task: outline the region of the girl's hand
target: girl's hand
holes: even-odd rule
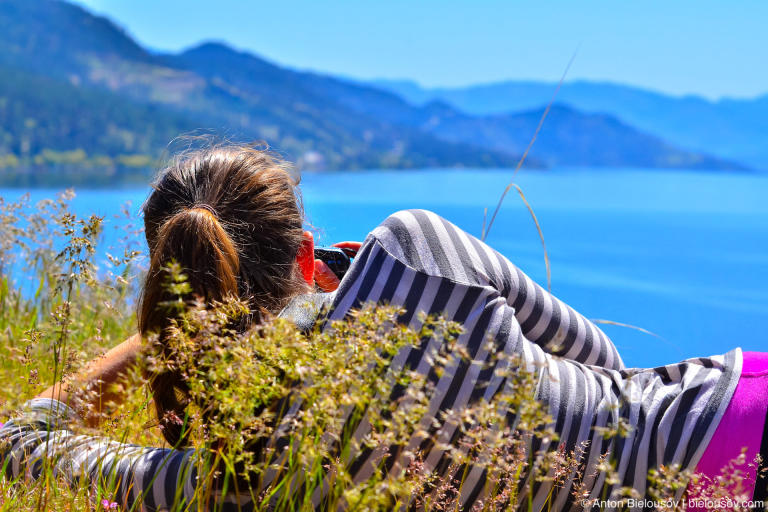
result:
[[[316,258],[314,265],[314,278],[318,287],[325,292],[330,292],[336,290],[340,284],[340,280],[328,266],[322,261]],[[362,244],[362,242],[346,241],[333,244],[333,246],[345,250],[345,252],[352,253],[352,256],[358,252]]]
[[[359,251],[362,245],[362,242],[349,241],[340,242],[332,245],[334,247],[340,248],[355,254]]]

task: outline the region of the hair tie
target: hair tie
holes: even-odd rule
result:
[[[190,212],[199,211],[201,210],[207,215],[218,221],[219,219],[218,215],[214,208],[207,204],[197,204],[187,210]]]

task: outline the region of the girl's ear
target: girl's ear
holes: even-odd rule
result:
[[[314,271],[315,267],[314,250],[314,242],[312,233],[308,231],[304,231],[303,236],[303,240],[297,254],[296,260],[305,281],[312,287],[314,286]]]

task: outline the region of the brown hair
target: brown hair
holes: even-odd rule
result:
[[[216,147],[178,157],[162,171],[143,207],[146,237],[150,253],[150,264],[138,309],[138,327],[141,334],[157,333],[162,347],[164,331],[170,322],[170,312],[161,306],[163,302],[173,299],[167,289],[167,266],[173,261],[180,265],[191,288],[188,300],[201,299],[207,304],[236,296],[248,304],[251,313],[239,327],[244,330],[261,320],[260,311],[276,313],[294,296],[307,288],[295,263],[303,235],[303,215],[294,180],[283,163],[264,152],[246,147]],[[179,373],[168,371],[150,377],[156,411],[165,437],[174,447],[184,442],[184,436],[178,418],[184,418],[185,406],[183,396],[188,388]]]

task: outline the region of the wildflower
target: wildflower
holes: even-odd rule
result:
[[[118,508],[118,503],[111,501],[107,499],[102,499],[101,502],[102,507],[106,510],[117,510]]]

